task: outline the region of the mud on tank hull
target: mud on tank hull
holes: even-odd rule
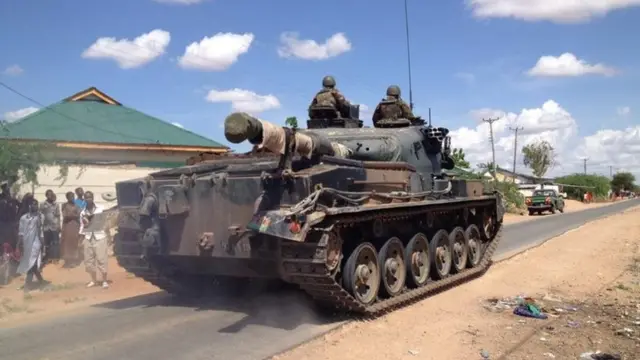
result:
[[[325,157],[311,168],[301,160],[294,163],[294,177],[288,180],[268,175],[278,166],[276,156],[211,161],[152,174],[149,178],[117,183],[117,189],[120,211],[115,250],[119,263],[127,270],[172,293],[199,293],[222,283],[244,284],[251,279],[274,279],[297,285],[320,304],[358,313],[375,314],[406,304],[482,274],[490,265],[492,255],[498,245],[504,210],[500,194],[483,192],[482,183],[452,180],[449,189],[438,196],[420,196],[421,176],[405,163],[365,162]],[[341,191],[368,193],[381,194],[401,194],[392,198],[373,195],[357,204],[342,201]],[[320,211],[292,217],[291,212],[315,196],[318,202],[325,202]]]

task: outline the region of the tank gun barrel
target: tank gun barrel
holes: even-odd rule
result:
[[[229,142],[237,144],[247,140],[260,148],[265,148],[274,153],[281,155],[285,154],[287,133],[284,127],[272,123],[255,117],[243,112],[234,112],[225,118],[225,137]],[[306,158],[310,158],[315,155],[325,155],[343,157],[347,157],[351,154],[350,150],[343,145],[329,141],[326,137],[312,132],[305,132],[295,131],[295,152],[301,156]]]

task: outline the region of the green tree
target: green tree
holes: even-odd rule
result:
[[[484,163],[481,163],[477,164],[477,166],[481,171],[484,175],[485,172],[489,172],[490,175],[494,178],[495,178],[495,173],[497,168],[493,162],[488,162]]]
[[[614,192],[619,192],[624,190],[628,191],[632,191],[635,187],[634,182],[635,184],[635,176],[629,172],[619,172],[613,175],[611,182],[611,187]]]
[[[297,117],[293,116],[291,117],[287,117],[285,121],[285,124],[289,127],[295,129],[296,129],[298,128],[298,124]]]
[[[533,175],[539,179],[543,177],[548,171],[548,170],[554,166],[556,162],[555,157],[555,151],[551,144],[545,140],[535,142],[527,145],[522,148],[524,159],[523,163],[532,170]]]
[[[568,175],[556,178],[555,183],[563,185],[563,191],[567,193],[568,198],[579,200],[582,200],[585,192],[590,191],[595,198],[603,198],[607,196],[610,189],[610,179],[604,176],[598,175],[576,173],[574,174]]]
[[[452,157],[454,161],[455,166],[459,167],[460,168],[466,169],[470,168],[470,164],[469,162],[465,160],[465,154],[463,149],[459,148],[454,148],[452,153]]]
[[[38,171],[45,165],[59,165],[59,174],[56,180],[61,180],[61,184],[65,182],[68,174],[68,167],[64,164],[60,164],[46,155],[51,153],[50,149],[51,145],[47,145],[24,142],[19,142],[8,140],[9,136],[9,130],[5,121],[0,121],[0,130],[2,134],[0,137],[0,182],[8,181],[10,187],[19,182],[23,184],[30,184],[34,186],[38,185]]]

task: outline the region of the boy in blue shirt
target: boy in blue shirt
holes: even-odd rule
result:
[[[74,201],[77,206],[82,210],[86,209],[87,204],[85,200],[84,199],[84,191],[82,187],[75,188],[76,198]]]

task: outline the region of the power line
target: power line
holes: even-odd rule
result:
[[[490,139],[492,151],[492,161],[493,167],[492,165],[493,170],[492,171],[494,178],[496,177],[496,168],[495,147],[493,129],[493,123],[499,120],[499,118],[494,118],[484,119],[483,117],[482,121],[485,122],[489,124],[490,132]]]
[[[3,82],[0,80],[0,85],[8,90],[21,97],[45,109],[61,116],[67,119],[72,121],[95,129],[100,131],[133,139],[140,140],[149,141],[153,143],[158,143],[158,141],[153,139],[134,136],[125,134],[115,131],[113,131],[96,126],[74,118],[66,114],[53,110],[50,105],[48,106],[24,94]]]
[[[508,128],[515,133],[514,139],[514,143],[513,168],[513,181],[515,184],[516,165],[517,153],[517,149],[518,131],[525,129],[522,127],[518,127],[514,128],[510,127]]]

